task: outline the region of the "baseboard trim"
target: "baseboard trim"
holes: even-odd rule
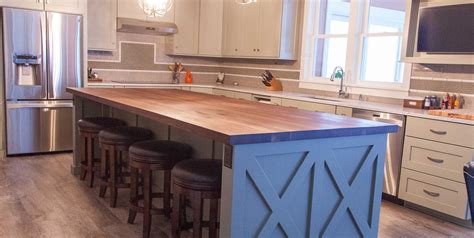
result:
[[[431,209],[412,203],[405,201],[405,207],[415,210],[416,210],[421,212],[446,221],[474,230],[474,225],[471,220],[466,220],[451,216]]]

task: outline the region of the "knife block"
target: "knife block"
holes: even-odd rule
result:
[[[274,78],[270,81],[271,85],[272,86],[268,86],[267,85],[266,90],[271,91],[283,91],[283,87],[281,81],[275,78]]]

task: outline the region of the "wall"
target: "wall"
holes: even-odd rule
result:
[[[429,65],[413,64],[410,85],[410,91],[412,95],[417,95],[421,96],[430,95],[443,95],[447,92],[451,94],[459,94],[463,96],[465,100],[465,108],[474,108],[474,66],[462,65]]]

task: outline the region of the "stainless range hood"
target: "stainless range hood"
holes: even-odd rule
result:
[[[150,22],[133,19],[123,18],[117,18],[117,31],[122,32],[142,34],[155,35],[171,35],[177,33],[178,29],[176,24],[167,22]]]

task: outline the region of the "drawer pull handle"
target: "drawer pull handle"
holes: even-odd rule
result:
[[[443,163],[444,161],[445,160],[432,158],[428,156],[427,155],[427,159],[435,163]]]
[[[434,197],[438,197],[441,195],[438,193],[433,192],[423,189],[423,192],[430,196]]]
[[[438,135],[445,135],[448,133],[445,131],[439,131],[431,129],[430,128],[430,132],[431,132]]]

